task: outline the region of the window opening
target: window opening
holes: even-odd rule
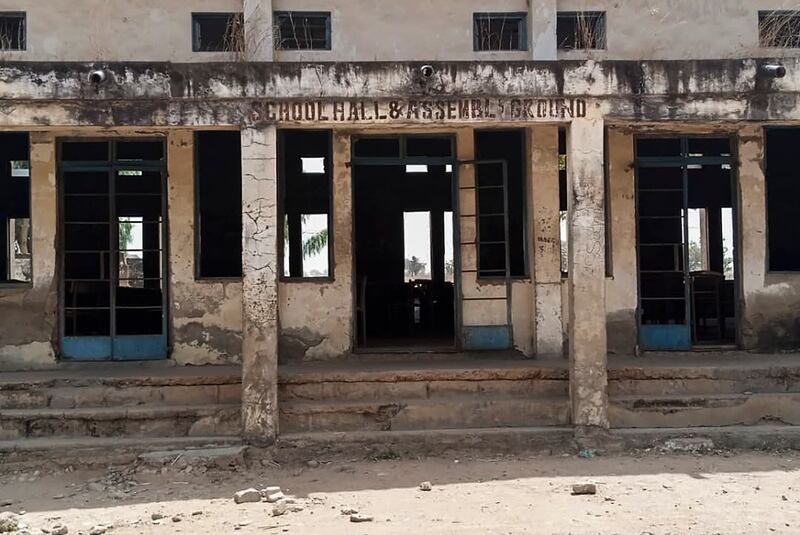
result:
[[[279,11],[274,13],[275,45],[276,50],[331,50],[331,14],[326,12],[322,13],[291,11]]]
[[[26,48],[26,17],[25,13],[16,13],[0,12],[0,51],[24,51]]]
[[[759,11],[758,16],[759,28],[759,39],[761,47],[778,48],[800,48],[800,11],[794,10],[779,10],[775,11]]]
[[[475,13],[473,17],[474,51],[504,51],[527,50],[527,13]]]
[[[431,280],[431,212],[403,212],[404,228],[404,248],[405,282],[410,282],[416,280]]]
[[[557,17],[557,40],[558,48],[564,50],[601,49],[606,49],[606,12],[576,11],[577,12],[558,12]]]
[[[331,148],[330,131],[291,130],[282,130],[280,134],[281,168],[281,208],[284,225],[282,237],[283,277],[300,278],[329,277],[331,273],[331,253],[330,240],[331,218],[330,214]]]
[[[510,276],[523,277],[527,275],[526,250],[525,169],[525,132],[521,129],[513,130],[479,130],[475,132],[476,160],[503,160],[507,163],[506,172],[507,214],[505,206],[501,167],[496,165],[486,165],[476,166],[476,193],[478,222],[479,250],[478,269],[480,277],[504,277],[506,270],[506,252],[504,218],[508,217],[508,243],[510,263]]]
[[[193,52],[244,52],[244,21],[242,13],[192,13],[193,33]]]
[[[31,190],[28,133],[0,133],[0,211],[0,283],[5,282],[29,283],[32,279],[32,240],[31,217]]]
[[[195,133],[196,197],[195,225],[196,231],[196,277],[201,278],[239,278],[242,274],[242,204],[241,139],[239,131],[200,131]]]
[[[795,234],[796,208],[795,202],[800,196],[800,174],[797,167],[797,155],[800,148],[800,128],[789,127],[785,128],[768,128],[765,133],[766,151],[766,177],[769,269],[773,271],[800,271],[800,242]]]
[[[568,272],[569,253],[568,249],[569,239],[568,231],[569,227],[568,218],[568,188],[567,136],[566,128],[559,128],[558,135],[558,163],[559,185],[559,216],[560,250],[560,263],[562,276],[566,276]]]

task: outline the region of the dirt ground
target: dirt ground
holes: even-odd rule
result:
[[[0,511],[18,513],[21,531],[37,535],[61,523],[72,534],[107,533],[115,535],[183,533],[191,534],[264,533],[316,534],[406,534],[412,531],[429,534],[739,534],[800,533],[800,457],[797,453],[649,454],[586,458],[575,456],[497,457],[362,460],[314,460],[308,465],[280,466],[266,462],[233,470],[170,466],[163,468],[140,466],[93,471],[66,468],[49,474],[45,466],[0,474]],[[251,487],[258,489],[278,485],[289,498],[286,514],[273,516],[273,503],[234,504],[234,492]],[[573,483],[596,483],[597,495],[571,495]],[[355,523],[341,511],[351,509],[372,518],[371,522]],[[433,489],[427,493],[418,488],[421,481],[430,481]]]

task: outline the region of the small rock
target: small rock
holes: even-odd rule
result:
[[[305,464],[310,468],[315,468],[319,467],[319,462],[315,460],[310,460]]]
[[[270,492],[266,494],[265,498],[266,502],[271,503],[276,503],[286,498],[282,491],[279,490],[275,492]]]
[[[353,515],[358,514],[358,510],[354,508],[345,508],[341,510],[341,514],[344,515]]]
[[[101,535],[105,534],[108,529],[105,525],[97,525],[93,527],[92,527],[90,531],[89,530],[89,535]]]
[[[176,515],[171,518],[172,522],[177,523],[182,521],[182,518],[178,515]]]
[[[50,528],[49,533],[51,535],[67,535],[68,533],[68,527],[64,525],[60,524],[58,524]]]
[[[234,499],[235,503],[239,504],[248,503],[255,503],[261,501],[261,493],[257,490],[253,488],[243,490],[239,491],[234,494]]]
[[[350,516],[350,522],[357,523],[372,522],[374,517],[366,515],[362,514],[354,514]]]
[[[279,502],[273,506],[272,512],[272,516],[281,516],[288,512],[289,508],[289,505],[283,502]]]
[[[579,457],[588,459],[592,458],[596,455],[595,454],[594,450],[588,449],[581,449],[578,454]]]
[[[597,490],[595,484],[589,483],[587,484],[576,484],[572,486],[572,495],[595,495]]]
[[[423,482],[419,484],[419,490],[424,491],[431,491],[432,489],[432,485],[430,481],[423,481]]]
[[[151,520],[155,521],[160,520],[164,518],[164,515],[160,513],[152,513],[151,516]]]
[[[289,505],[289,511],[295,513],[302,512],[304,509],[304,507],[300,505]]]
[[[193,516],[199,516],[203,514],[203,512],[201,511],[195,511],[190,514]]]
[[[242,521],[235,524],[235,528],[241,529],[239,528],[245,527],[251,524],[251,521]]]

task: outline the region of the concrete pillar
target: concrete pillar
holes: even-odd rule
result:
[[[242,426],[244,439],[250,442],[263,445],[273,444],[278,434],[277,379],[278,349],[278,267],[277,241],[279,225],[277,218],[277,174],[276,127],[270,126],[262,128],[243,128],[242,133],[243,284]]]
[[[559,187],[558,150],[558,125],[538,125],[530,128],[528,137],[530,160],[530,193],[532,209],[532,259],[534,286],[535,311],[534,315],[535,353],[538,358],[561,357],[563,353],[560,250]]]
[[[557,19],[557,0],[529,0],[528,16],[529,44],[533,61],[555,61],[557,57],[556,23]]]
[[[265,62],[271,62],[274,58],[273,25],[273,13],[272,0],[244,0],[244,4],[245,52],[245,57],[248,61]]]
[[[737,230],[741,246],[737,251],[741,269],[735,276],[740,280],[743,305],[740,309],[742,316],[740,322],[740,342],[746,348],[753,348],[757,342],[757,326],[765,321],[763,316],[759,312],[756,301],[766,286],[767,230],[766,181],[762,165],[764,152],[764,139],[763,130],[760,125],[747,125],[740,128],[738,149],[739,163],[739,204]]]
[[[571,124],[568,141],[569,196],[568,200],[569,232],[569,290],[570,318],[569,327],[570,389],[572,408],[572,423],[579,428],[605,428],[609,427],[607,391],[607,345],[605,299],[605,269],[604,262],[605,240],[604,195],[604,124],[602,119],[575,119]]]

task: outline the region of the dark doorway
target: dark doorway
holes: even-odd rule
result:
[[[449,137],[404,136],[388,138],[363,137],[354,139],[354,187],[356,326],[356,345],[362,348],[452,348],[455,344],[455,239],[453,139]]]
[[[734,344],[736,340],[736,209],[734,201],[734,159],[729,138],[705,137],[685,137],[653,138],[638,138],[636,143],[640,324],[640,344],[643,349],[688,349],[693,346]]]
[[[59,143],[59,170],[61,277],[61,353],[64,358],[80,360],[136,360],[165,358],[167,353],[165,281],[165,153],[163,140],[101,140],[71,141]]]

